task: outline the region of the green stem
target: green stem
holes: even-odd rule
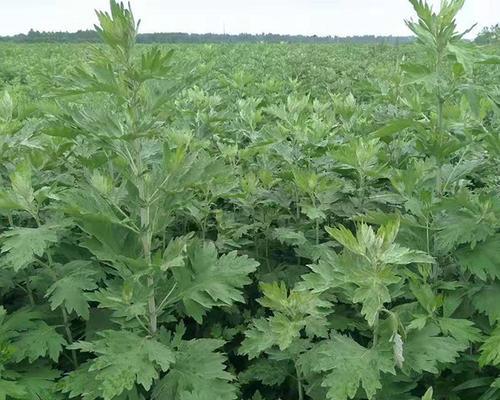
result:
[[[67,311],[62,304],[61,311],[62,317],[67,340],[70,345],[74,343],[74,338],[72,334],[71,327],[71,323]],[[57,275],[52,268],[53,262],[50,253],[48,253],[49,271],[53,277],[54,281],[58,281]],[[71,351],[71,357],[74,367],[78,369],[79,365],[77,357],[76,350],[72,349]]]
[[[140,210],[141,231],[142,231],[141,239],[144,259],[148,266],[151,267],[151,260],[152,234],[150,212],[150,205],[145,186],[144,181],[140,176],[143,171],[143,165],[141,157],[141,148],[139,143],[137,147],[137,162],[138,174],[136,177],[138,184],[139,196],[144,205]],[[150,272],[147,278],[147,283],[150,293],[148,300],[149,330],[151,335],[155,335],[157,331],[157,310],[155,296],[155,282],[153,272]]]
[[[377,313],[374,324],[373,333],[373,337],[372,348],[374,348],[376,347],[378,343],[379,327],[379,313]]]
[[[297,189],[295,189],[295,197],[296,215],[296,221],[298,222],[300,219],[300,213],[299,198],[299,194]]]
[[[297,384],[298,400],[303,400],[304,398],[304,393],[303,388],[301,375],[298,367],[296,363],[295,364],[296,376]]]
[[[61,311],[62,317],[67,340],[70,345],[74,343],[74,339],[71,330],[71,323],[68,316],[67,311],[62,304]],[[47,252],[47,256],[48,264],[43,263],[47,268],[49,273],[52,277],[56,283],[59,279],[56,273],[53,268],[54,263],[50,252]],[[75,369],[79,367],[76,350],[72,349],[71,351],[71,358]],[[37,227],[41,227],[41,222],[39,217],[37,213],[36,215],[34,215],[36,221]]]
[[[316,238],[315,236],[316,245],[319,245],[319,219],[316,219],[315,224],[315,228],[316,236],[315,234]]]
[[[317,217],[315,220],[315,244],[318,245],[319,245],[319,220]],[[315,209],[317,208],[317,203],[315,194],[311,194],[311,200]]]
[[[31,306],[34,306],[35,304],[34,295],[33,297],[33,292],[29,283],[30,282],[26,282],[26,289],[29,301]]]
[[[267,232],[265,232],[265,240],[264,238],[265,246],[265,251],[266,265],[269,272],[271,272],[271,268],[269,258],[269,242],[267,234]]]
[[[360,172],[359,173],[359,187],[358,187],[360,207],[363,208],[365,202],[366,192],[366,177],[364,173]]]
[[[437,109],[437,129],[439,134],[443,131],[444,121],[443,114],[444,100],[442,94],[441,76],[442,74],[442,63],[443,51],[439,45],[436,49],[436,56],[435,71],[437,79],[436,91]]]
[[[151,264],[151,250],[152,234],[150,228],[150,212],[149,205],[141,209],[141,227],[147,231],[143,233],[142,242],[144,257],[147,264],[149,267]],[[152,271],[147,278],[147,284],[151,292],[148,300],[149,326],[150,332],[153,336],[157,330],[157,312],[155,296],[155,281]]]
[[[297,189],[295,189],[295,196],[296,214],[296,223],[298,226],[300,219],[300,214],[299,197],[299,193]],[[297,266],[300,266],[301,264],[301,258],[297,253]]]
[[[426,219],[426,244],[427,254],[431,255],[430,250],[430,234],[429,229],[430,231],[430,224],[428,216]]]
[[[65,330],[68,342],[72,345],[74,343],[74,339],[71,331],[69,318],[67,313],[64,307],[61,307],[62,314],[64,325]],[[79,367],[76,351],[73,348],[71,351],[71,358],[74,365],[75,369]]]

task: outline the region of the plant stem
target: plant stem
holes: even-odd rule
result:
[[[300,213],[299,198],[299,194],[297,189],[295,189],[295,197],[296,215],[296,221],[298,222],[300,218]]]
[[[436,90],[437,110],[437,129],[440,134],[443,130],[444,121],[443,116],[443,110],[444,102],[442,94],[442,80],[441,82],[442,74],[442,70],[443,52],[444,50],[440,44],[437,44],[436,51],[435,70],[437,81]]]
[[[365,203],[366,189],[366,177],[364,173],[363,172],[359,172],[359,185],[358,189],[360,206],[361,208],[363,207]]]
[[[74,343],[74,338],[72,334],[71,327],[71,322],[69,321],[69,317],[67,311],[62,304],[61,311],[66,337],[70,345]],[[75,349],[70,350],[71,354],[71,358],[75,368],[79,367],[77,356]],[[56,273],[51,268],[50,272],[53,277],[54,281],[58,280]],[[50,254],[48,256],[49,262],[49,266],[52,266],[52,260]]]
[[[269,272],[273,271],[272,270],[270,265],[269,256],[269,247],[268,234],[266,230],[265,235],[264,241],[265,243],[265,251],[266,265]]]
[[[316,218],[315,221],[315,242],[316,246],[319,245],[319,218]],[[311,194],[311,198],[313,205],[313,206],[316,210],[317,206],[316,196],[315,194]]]
[[[29,283],[28,281],[26,284],[26,289],[29,301],[31,306],[34,306],[35,304],[33,293],[33,292]]]
[[[66,337],[70,345],[74,343],[74,339],[71,330],[71,324],[66,310],[62,304],[61,311]],[[52,277],[56,283],[59,279],[56,273],[53,268],[54,263],[50,252],[47,252],[47,258],[48,262],[47,264],[42,262],[42,265],[46,264],[45,265],[49,273]],[[75,369],[79,367],[76,350],[72,349],[71,351],[71,358],[74,365]],[[41,222],[38,214],[35,214],[34,216],[37,226],[39,227],[41,226]],[[33,303],[34,305],[34,298]]]
[[[426,246],[427,254],[431,255],[430,250],[430,233],[429,231],[430,227],[429,216],[427,216],[426,221]]]
[[[149,267],[151,264],[151,249],[152,235],[150,225],[150,211],[149,206],[140,209],[141,219],[141,226],[145,231],[142,236],[142,242],[144,257],[147,264]],[[151,292],[151,293],[148,299],[149,325],[150,332],[153,336],[157,330],[157,311],[155,297],[155,283],[153,273],[150,273],[147,279],[147,284]]]
[[[297,384],[298,400],[302,400],[304,399],[304,395],[302,382],[301,375],[296,363],[295,364],[296,374]]]
[[[316,245],[319,245],[319,219],[316,219],[315,224],[315,231],[316,235],[315,239]]]
[[[374,348],[377,346],[378,342],[379,324],[379,312],[378,312],[375,319],[374,323],[373,334],[372,348]]]
[[[70,323],[67,312],[66,311],[64,307],[61,307],[63,320],[67,339],[70,344],[74,343],[74,339],[70,328]],[[71,358],[75,368],[79,367],[76,351],[73,348],[71,351]]]
[[[138,174],[136,177],[138,184],[139,196],[144,205],[140,210],[141,231],[142,231],[141,239],[143,250],[143,256],[148,266],[151,266],[152,228],[151,230],[150,215],[150,207],[149,200],[147,197],[145,184],[143,178],[139,176],[143,173],[143,165],[141,157],[141,148],[139,142],[137,152],[137,158]],[[151,272],[147,278],[147,284],[150,290],[150,294],[148,300],[149,328],[150,334],[155,335],[157,331],[157,310],[155,296],[155,282],[153,272]]]
[[[9,225],[12,229],[14,227],[12,215],[9,211],[9,213],[7,215]]]
[[[157,322],[156,303],[155,299],[154,278],[152,277],[148,277],[148,285],[151,289],[153,294],[149,297],[148,302],[148,308],[150,320],[150,332],[153,336],[156,333],[157,329]]]

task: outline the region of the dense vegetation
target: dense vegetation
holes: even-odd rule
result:
[[[3,306],[0,313],[0,399],[163,400],[324,400],[494,400],[500,397],[500,56],[461,40],[454,22],[464,0],[445,1],[437,14],[420,0],[411,0],[419,19],[408,23],[419,44],[402,46],[278,45],[136,46],[137,25],[130,10],[112,0],[110,13],[98,13],[101,45],[0,45],[0,285]]]

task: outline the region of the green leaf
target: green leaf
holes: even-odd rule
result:
[[[380,311],[383,307],[384,303],[387,303],[391,301],[391,295],[384,282],[378,282],[375,278],[374,280],[367,282],[367,284],[360,287],[355,290],[353,298],[352,297],[353,302],[362,304],[362,308],[361,312],[368,322],[369,326],[374,326],[375,322]]]
[[[288,346],[290,338],[298,337],[299,331],[303,328],[303,324],[292,324],[287,321],[288,323],[283,326],[284,332],[279,331],[279,324],[273,325],[273,321],[269,319],[261,318],[253,320],[251,327],[245,331],[245,338],[242,343],[239,350],[240,354],[247,355],[250,359],[257,358],[260,354],[276,345],[281,344],[285,348]]]
[[[382,225],[376,233],[371,226],[363,223],[357,226],[356,237],[347,229],[342,226],[338,228],[326,228],[327,232],[336,240],[353,253],[363,257],[370,261],[371,265],[385,264],[406,265],[412,263],[433,263],[434,259],[423,252],[406,248],[394,243],[399,229],[399,220],[395,220]]]
[[[187,248],[188,242],[192,235],[186,235],[188,236],[178,237],[171,240],[168,245],[163,254],[160,269],[164,271],[174,267],[184,267],[185,263],[185,255]]]
[[[371,133],[371,135],[379,138],[383,138],[394,135],[396,133],[400,132],[405,129],[416,125],[416,121],[411,119],[400,119],[396,120],[390,122],[386,125],[382,127]]]
[[[8,352],[3,355],[18,362],[25,359],[32,363],[39,358],[47,356],[57,362],[62,349],[66,342],[62,335],[59,334],[53,326],[49,326],[45,321],[41,320],[42,314],[28,309],[21,309],[7,315],[4,309],[0,308],[0,343],[9,348]]]
[[[430,285],[425,283],[419,282],[410,282],[410,289],[413,294],[416,298],[421,306],[431,315],[436,311],[440,304],[440,300],[439,296],[436,296]]]
[[[253,381],[259,381],[266,385],[270,386],[281,385],[287,378],[290,375],[294,372],[290,362],[273,360],[271,359],[259,359],[248,366],[238,377],[239,382],[243,384],[252,382]]]
[[[132,240],[138,241],[137,230],[128,218],[121,218],[115,211],[110,203],[96,190],[92,188],[87,188],[87,190],[81,189],[73,189],[65,192],[61,199],[65,202],[64,211],[68,214],[74,217],[80,228],[91,236],[105,247],[106,251],[129,256],[135,254],[135,247],[132,242]],[[117,241],[117,236],[126,239]]]
[[[81,386],[82,375],[86,375],[87,383],[91,381],[95,382],[95,386],[87,397],[91,399],[97,394],[106,400],[110,400],[126,391],[131,390],[136,383],[148,390],[152,387],[153,381],[159,377],[159,371],[166,372],[175,359],[174,352],[167,346],[153,339],[141,337],[131,332],[123,331],[108,331],[98,333],[101,338],[93,342],[77,342],[69,348],[92,353],[96,356],[85,369],[70,373],[66,381],[66,390],[73,394],[85,394],[89,390]]]
[[[421,251],[408,249],[401,246],[397,244],[392,244],[384,253],[382,257],[381,256],[381,261],[387,264],[404,265],[414,263],[431,264],[435,262],[434,258]]]
[[[173,48],[166,52],[163,52],[159,47],[154,47],[148,50],[142,54],[141,58],[141,62],[140,75],[139,80],[144,81],[151,79],[163,79],[167,78],[167,75],[171,68],[170,64],[170,60],[173,53]]]
[[[461,64],[465,71],[469,75],[473,75],[473,69],[476,57],[474,50],[474,48],[468,47],[462,43],[454,43],[456,44],[449,43],[447,47],[448,51],[454,55],[458,63]]]
[[[262,283],[260,286],[264,297],[258,300],[261,305],[274,311],[280,312],[285,315],[293,319],[302,319],[311,316],[321,318],[325,316],[329,313],[330,303],[322,300],[315,294],[306,291],[294,290],[288,291],[284,283],[272,282],[274,283]]]
[[[11,97],[7,91],[4,91],[2,95],[0,97],[0,122],[8,122],[12,119],[14,107],[14,105]]]
[[[350,230],[349,230],[343,226],[339,226],[341,227],[335,228],[325,227],[325,229],[329,235],[346,248],[350,251],[356,254],[362,255],[364,254],[364,250]]]
[[[454,362],[459,355],[460,352],[466,349],[468,345],[452,337],[446,336],[439,336],[440,330],[436,325],[429,325],[420,330],[414,330],[409,333],[406,340],[404,349],[405,367],[406,370],[412,370],[418,373],[427,372],[436,374],[439,370],[438,369],[439,364],[450,363]]]
[[[63,336],[58,333],[54,327],[48,325],[44,322],[40,321],[34,326],[20,335],[13,345],[15,350],[14,357],[17,362],[27,358],[30,363],[35,361],[36,359],[47,356],[51,358],[55,362],[57,362],[60,354],[67,343]]]
[[[381,387],[381,373],[394,373],[394,361],[384,353],[375,348],[368,349],[360,345],[350,338],[339,334],[335,334],[332,338],[320,344],[304,355],[300,362],[304,369],[327,374],[322,380],[322,386],[328,389],[327,399],[336,400],[354,399],[360,387],[362,387],[368,399],[372,399]]]
[[[436,84],[437,78],[437,74],[424,65],[412,63],[406,63],[401,65],[401,69],[404,71],[404,75],[403,84],[409,86],[407,85],[421,84],[428,88],[432,88]],[[419,126],[414,123],[413,126]]]
[[[34,191],[32,185],[32,167],[29,161],[25,160],[17,164],[15,171],[10,175],[10,179],[13,193],[20,208],[31,213],[34,213]]]
[[[89,307],[85,292],[97,288],[96,279],[96,271],[91,268],[92,262],[76,260],[61,268],[61,272],[66,274],[62,278],[58,280],[48,288],[46,295],[49,299],[52,311],[61,306],[62,304],[68,313],[75,311],[77,315],[87,320],[89,317]]]
[[[0,400],[20,399],[25,400],[27,394],[25,388],[17,382],[0,379]]]
[[[18,310],[8,315],[3,306],[0,306],[0,341],[8,341],[20,335],[19,333],[28,329],[37,324],[41,314],[25,308]]]
[[[124,3],[119,3],[114,0],[111,0],[110,5],[111,13],[103,12],[96,12],[99,22],[99,26],[95,26],[96,30],[107,45],[114,49],[119,53],[126,57],[134,46],[136,38],[138,26],[130,9],[125,8]]]
[[[469,271],[480,279],[485,280],[489,277],[494,279],[500,277],[500,234],[497,234],[486,239],[485,241],[477,243],[473,248],[467,247],[459,249],[456,254],[459,264],[465,269]]]
[[[318,207],[315,207],[307,205],[303,205],[302,208],[302,212],[311,220],[324,220],[326,219],[326,215],[322,209]]]
[[[23,209],[23,205],[19,202],[14,193],[13,193],[9,191],[0,190],[0,210],[5,210],[9,211],[14,210]]]
[[[59,391],[59,388],[56,382],[61,375],[61,371],[52,369],[47,365],[42,364],[34,366],[32,365],[26,371],[22,371],[17,379],[17,381],[26,391],[30,398],[37,399],[51,399],[55,400],[62,399],[62,396]]]
[[[453,250],[455,246],[470,243],[474,245],[485,240],[495,232],[493,221],[481,221],[481,213],[485,212],[484,208],[487,203],[471,196],[465,199],[467,203],[465,208],[461,203],[462,199],[450,200],[445,213],[436,218],[436,225],[439,230],[436,234],[435,240],[437,250],[443,253]]]
[[[219,306],[229,306],[236,302],[243,302],[242,288],[252,282],[248,275],[256,270],[259,263],[245,256],[238,256],[235,251],[217,258],[217,251],[213,243],[206,244],[196,244],[189,250],[189,266],[176,268],[172,268],[177,284],[178,295],[184,304],[187,314],[201,324],[204,314],[211,308]]]
[[[276,313],[268,319],[262,318],[254,320],[250,328],[245,331],[245,338],[240,346],[239,353],[247,356],[251,359],[259,356],[263,352],[271,350],[275,346],[279,347],[280,351],[284,351],[291,347],[293,343],[301,337],[301,331],[305,330],[306,334],[311,337],[325,337],[327,330],[327,326],[326,321],[312,317],[307,317],[294,319],[281,313]]]
[[[44,225],[37,228],[13,228],[1,235],[0,239],[3,243],[0,253],[4,253],[3,264],[12,268],[16,271],[19,271],[35,261],[37,257],[42,257],[50,246],[58,242],[58,227],[51,225]]]
[[[332,289],[339,286],[343,288],[347,285],[351,286],[349,292],[352,302],[362,304],[362,313],[371,327],[374,325],[378,315],[386,303],[390,303],[392,299],[391,292],[392,287],[403,281],[404,277],[397,274],[405,271],[393,267],[397,265],[405,265],[413,263],[433,263],[435,259],[422,252],[403,247],[394,242],[399,231],[399,219],[389,221],[383,225],[375,232],[372,227],[365,224],[358,225],[355,237],[349,230],[342,226],[335,229],[327,228],[328,233],[340,243],[344,245],[348,252],[344,251],[341,256],[328,256],[329,259],[327,263],[320,262],[318,266],[309,266],[316,272],[305,276],[303,285],[313,290],[327,290],[326,285],[330,284]]]
[[[433,400],[433,389],[432,387],[428,389],[422,398],[422,400]]]
[[[179,400],[211,400],[212,398],[210,393],[206,391],[200,390],[193,390],[195,391],[183,392],[179,395]]]
[[[481,355],[479,359],[479,363],[483,366],[488,365],[500,365],[500,327],[497,327],[492,333],[489,338],[485,341],[481,347]]]
[[[279,241],[284,244],[287,244],[293,246],[298,246],[303,245],[308,242],[306,238],[302,232],[287,228],[276,228],[273,233],[273,236]]]
[[[500,321],[500,283],[496,282],[488,285],[482,285],[479,290],[472,298],[472,303],[478,311],[487,315],[489,319],[491,324],[493,324],[498,321]]]
[[[307,265],[311,272],[302,276],[302,282],[299,282],[298,287],[299,290],[305,289],[315,293],[322,293],[333,289],[343,284],[344,282],[344,275],[342,272],[342,264],[340,258],[342,257],[331,251],[327,251],[324,255],[318,262],[317,264],[313,264]]]
[[[493,379],[494,378],[488,377],[481,377],[477,378],[473,378],[461,383],[457,386],[454,387],[453,392],[458,392],[467,390],[471,389],[488,387],[490,386]]]
[[[476,328],[473,322],[468,320],[463,319],[445,318],[439,318],[438,323],[440,327],[443,334],[451,336],[461,343],[465,346],[472,342],[476,342],[481,341],[482,337],[480,329]]]
[[[250,328],[245,333],[245,337],[240,348],[240,353],[253,358],[274,346],[278,346],[281,351],[285,350],[291,345],[293,341],[301,336],[301,330],[304,329],[309,337],[326,337],[328,325],[326,317],[330,312],[330,303],[322,300],[313,292],[293,290],[289,293],[284,283],[279,284],[275,282],[270,284],[260,284],[264,297],[258,300],[260,304],[273,311],[273,315],[267,319],[263,318],[254,320]]]
[[[224,345],[223,341],[211,339],[196,339],[198,340],[182,341],[175,355],[175,363],[171,366],[171,370],[156,384],[153,393],[153,398],[160,400],[169,400],[178,398],[181,394],[186,392],[209,393],[211,397],[220,400],[233,400],[237,398],[237,387],[231,383],[234,378],[230,373],[225,370],[225,364],[226,358],[217,350]]]
[[[68,393],[69,398],[73,398],[80,397],[84,400],[95,400],[103,397],[100,397],[102,388],[97,384],[97,379],[98,371],[89,371],[92,365],[90,360],[87,362],[82,364],[79,368],[72,371],[61,381],[61,391],[64,393]],[[93,382],[93,385],[89,385],[89,382]]]
[[[331,157],[343,167],[343,168],[355,170],[362,176],[377,176],[383,171],[383,167],[379,162],[379,155],[383,152],[382,149],[384,144],[377,138],[366,138],[362,136],[356,136],[340,147],[331,152]]]

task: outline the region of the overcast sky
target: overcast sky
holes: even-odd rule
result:
[[[266,33],[344,36],[370,34],[379,35],[405,35],[409,32],[402,20],[413,17],[413,10],[407,0],[179,0],[132,0],[131,4],[136,16],[142,19],[141,32],[180,32],[203,33],[207,32],[220,33]],[[72,31],[91,28],[96,19],[93,9],[108,9],[108,0],[0,0],[0,35],[9,35],[26,32],[30,29],[49,31]],[[480,27],[489,26],[500,22],[500,0],[466,0],[466,5],[459,18],[459,28],[464,29],[477,22]],[[441,0],[430,0],[433,4],[438,5]]]

